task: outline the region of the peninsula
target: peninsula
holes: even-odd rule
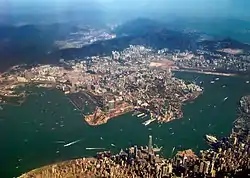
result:
[[[136,111],[144,114],[150,116],[150,121],[168,122],[174,119],[182,118],[183,114],[181,108],[184,102],[195,99],[202,93],[203,89],[199,86],[192,82],[184,81],[173,76],[171,69],[176,67],[172,61],[168,59],[166,55],[158,53],[152,49],[141,46],[131,46],[120,52],[114,51],[111,56],[96,56],[88,57],[82,60],[64,61],[62,58],[58,66],[44,65],[33,66],[29,68],[25,65],[21,66],[17,66],[0,76],[0,88],[1,86],[0,96],[25,97],[27,93],[23,92],[17,92],[18,87],[24,85],[35,85],[39,87],[56,88],[64,92],[78,109],[83,108],[86,103],[90,103],[91,112],[87,116],[83,112],[85,121],[91,125],[98,125],[106,123],[110,119],[131,111]]]

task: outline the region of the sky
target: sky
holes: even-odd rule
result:
[[[155,17],[168,14],[184,17],[217,17],[240,18],[246,19],[250,17],[249,6],[250,8],[250,0],[0,0],[0,14],[10,15],[11,14],[31,14],[35,15],[42,14],[56,14],[59,16],[66,12],[76,13],[77,15],[86,14],[100,18],[107,19],[127,19],[139,17]]]

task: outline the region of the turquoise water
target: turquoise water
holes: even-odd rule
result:
[[[212,133],[220,137],[226,136],[230,133],[233,121],[236,117],[237,108],[239,100],[242,96],[249,94],[250,88],[250,84],[244,83],[247,79],[236,77],[222,77],[214,84],[210,84],[210,81],[217,77],[210,75],[206,75],[187,73],[176,73],[177,77],[192,80],[199,76],[198,81],[203,81],[205,90],[203,94],[192,103],[185,104],[183,108],[185,118],[160,125],[153,123],[145,127],[142,123],[145,119],[134,117],[129,114],[110,120],[107,124],[95,127],[87,126],[79,112],[75,110],[66,97],[58,91],[54,90],[36,89],[34,95],[29,96],[25,103],[21,106],[15,106],[5,105],[0,112],[0,173],[1,177],[10,177],[17,176],[31,169],[52,163],[73,158],[94,155],[96,151],[85,150],[86,147],[102,147],[116,151],[134,144],[141,145],[146,145],[149,133],[153,135],[153,142],[159,146],[163,146],[162,154],[165,156],[171,156],[172,148],[176,146],[176,151],[191,148],[196,151],[202,149],[206,149],[207,145],[203,139],[204,134]],[[73,145],[66,147],[55,141],[64,141],[68,143],[80,139],[81,141]],[[224,103],[223,99],[228,96],[228,99]],[[111,147],[112,142],[117,147]],[[171,135],[172,131],[175,134]],[[100,137],[104,138],[101,141]],[[226,87],[221,86],[226,85]]]

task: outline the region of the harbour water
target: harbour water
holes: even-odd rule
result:
[[[94,127],[88,126],[84,121],[81,113],[74,108],[66,97],[58,91],[54,90],[36,89],[34,95],[29,96],[25,102],[20,106],[4,105],[2,110],[0,110],[0,172],[1,177],[14,177],[34,168],[64,160],[94,155],[97,150],[85,148],[104,148],[109,149],[115,152],[132,144],[143,145],[147,144],[149,134],[153,135],[153,142],[158,146],[163,146],[162,153],[165,156],[171,156],[172,150],[176,151],[190,148],[195,151],[208,148],[203,138],[204,134],[210,134],[215,135],[219,138],[228,135],[231,131],[232,123],[236,116],[238,103],[241,97],[250,93],[250,84],[245,82],[250,79],[235,77],[219,77],[219,80],[215,80],[218,76],[188,73],[176,73],[175,75],[181,78],[192,80],[198,82],[203,81],[204,93],[192,103],[188,103],[183,107],[184,113],[184,118],[160,125],[155,122],[145,126],[141,123],[150,118],[139,118],[130,114],[126,114],[117,118],[110,120],[107,124]],[[64,148],[64,144],[76,142],[68,146]],[[213,80],[214,84],[209,83]]]

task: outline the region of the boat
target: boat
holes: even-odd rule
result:
[[[0,106],[0,110],[3,110],[3,108],[4,107]]]
[[[131,115],[134,116],[140,113],[139,111],[133,111],[135,112]]]
[[[115,147],[115,146],[112,142],[111,146]]]
[[[148,116],[147,114],[143,116],[142,119]]]
[[[175,152],[175,147],[173,147],[171,155],[172,153],[173,155],[174,150]]]
[[[216,143],[218,141],[217,138],[211,135],[205,135],[206,142],[207,141],[210,143]]]
[[[140,113],[142,114],[138,114],[137,117],[141,117],[145,115],[144,113]]]
[[[105,150],[105,148],[86,148],[86,150]]]
[[[222,100],[225,101],[229,98],[227,97],[226,97]]]
[[[171,135],[174,135],[174,132],[172,132]]]
[[[220,80],[218,79],[220,78],[215,78],[216,81]]]
[[[212,81],[209,83],[213,84],[216,82]]]
[[[250,81],[246,81],[247,85],[249,82]]]
[[[77,143],[78,142],[80,142],[80,140],[76,140],[76,141],[71,142],[64,145],[64,147],[67,147]]]
[[[149,120],[148,120],[142,123],[146,126],[148,125],[152,122],[156,120],[155,119],[151,119]]]
[[[156,152],[160,152],[162,148],[163,147],[156,147],[152,149],[154,150],[152,151]]]
[[[66,142],[64,141],[55,141],[55,143],[64,144]]]

